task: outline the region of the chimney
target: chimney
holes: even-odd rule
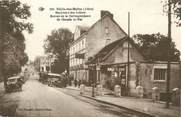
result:
[[[113,20],[113,14],[108,11],[104,10],[101,10],[101,18],[106,15],[109,15]]]

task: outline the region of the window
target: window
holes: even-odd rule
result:
[[[75,65],[77,65],[77,59],[75,59]]]
[[[75,49],[74,53],[77,52],[77,45],[75,45]]]
[[[124,48],[128,48],[128,42],[124,42],[123,45]],[[129,42],[129,48],[132,48],[132,46]]]
[[[86,42],[86,38],[85,37],[82,41],[82,47],[84,50]]]
[[[74,66],[74,57],[72,60],[72,66]]]
[[[70,66],[74,66],[73,65],[72,62],[73,64],[73,59],[70,59]]]
[[[77,60],[79,60],[78,64],[80,65],[80,59]]]
[[[82,49],[81,42],[79,42],[79,51]]]
[[[155,68],[154,71],[154,80],[158,81],[162,81],[166,80],[166,71],[168,70],[161,68],[163,69],[159,68]]]
[[[76,44],[76,53],[78,50],[78,44]]]
[[[76,52],[80,51],[79,50],[79,43],[77,43],[76,46],[77,49]]]
[[[75,51],[74,48],[74,47],[73,45],[72,51],[73,55]]]
[[[70,55],[72,54],[72,49],[71,47],[69,51]]]
[[[108,36],[109,32],[109,27],[106,27],[105,30],[105,32]]]
[[[84,38],[82,41],[82,47],[84,44]]]
[[[77,59],[77,65],[79,65],[79,59]]]

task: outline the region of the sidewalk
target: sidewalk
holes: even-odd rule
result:
[[[85,90],[85,92],[83,96],[89,98],[102,102],[113,105],[120,107],[126,108],[127,109],[136,111],[144,113],[152,116],[159,117],[181,117],[181,108],[174,106],[170,106],[170,108],[169,109],[165,108],[165,103],[155,102],[154,102],[150,99],[143,99],[132,97],[116,97],[113,95],[107,95],[91,97],[92,91],[92,87],[86,87]],[[75,92],[80,92],[80,89],[77,87],[70,87],[70,86],[65,89],[67,89],[77,91]],[[111,91],[107,90],[104,89],[104,94],[108,94],[112,93]],[[76,93],[78,94],[80,93]]]

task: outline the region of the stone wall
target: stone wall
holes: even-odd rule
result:
[[[107,44],[117,40],[126,36],[126,35],[113,20],[108,16],[106,16],[100,20],[93,25],[89,31],[87,35],[87,45],[88,43],[87,50],[88,54],[87,57],[91,57],[98,53],[101,49],[107,45]],[[106,32],[106,27],[108,31],[108,33],[106,33]]]
[[[158,87],[158,88],[160,92],[161,93],[167,92],[166,91],[166,80],[164,81],[155,81],[153,80],[154,76],[154,68],[155,66],[159,67],[157,66],[163,67],[161,66],[167,67],[167,64],[165,63],[159,64],[161,63],[141,63],[140,66],[139,76],[138,76],[140,80],[140,85],[143,86],[144,90],[144,94],[149,97],[151,96],[152,92],[152,88],[154,87]],[[171,64],[171,68],[170,85],[170,90],[171,92],[173,88],[181,88],[181,74],[180,70],[181,70],[180,64],[177,63],[173,64],[175,63]]]

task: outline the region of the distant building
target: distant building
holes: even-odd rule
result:
[[[90,27],[84,26],[77,26],[74,33],[74,39],[73,43],[70,44],[70,48],[69,55],[70,55],[69,62],[69,73],[75,78],[73,79],[78,79],[83,80],[90,83],[92,82],[93,78],[92,74],[88,68],[88,65],[85,64],[96,54],[103,48],[110,43],[111,43],[121,38],[123,38],[127,35],[122,29],[115,21],[112,14],[108,11],[101,11],[101,18],[95,23]]]
[[[40,67],[38,68],[40,68],[40,72],[51,72],[51,67],[55,59],[55,58],[48,56],[40,56],[42,57],[38,57],[40,58],[40,62],[38,63],[40,63]]]

